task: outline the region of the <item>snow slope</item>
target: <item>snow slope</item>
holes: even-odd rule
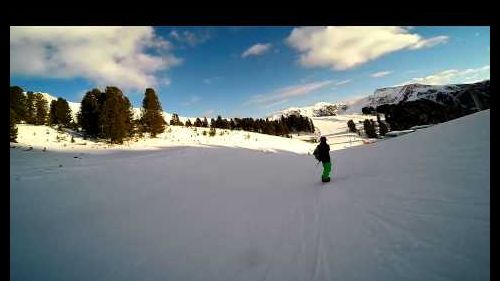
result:
[[[177,126],[168,126],[165,132],[159,135],[155,138],[151,138],[147,135],[143,138],[134,138],[133,140],[125,141],[123,145],[109,144],[103,141],[86,140],[80,135],[69,130],[66,132],[59,132],[54,128],[47,126],[39,126],[24,124],[17,124],[18,131],[17,144],[11,142],[11,146],[17,146],[21,148],[32,148],[39,151],[45,149],[52,151],[79,151],[92,152],[98,150],[155,150],[168,147],[189,146],[199,147],[212,146],[220,146],[238,148],[244,148],[262,151],[275,151],[280,150],[303,154],[311,153],[314,150],[315,144],[297,139],[293,139],[245,131],[216,129],[216,136],[209,136],[209,128],[197,128]],[[340,149],[346,145],[340,145],[331,148]],[[72,137],[75,142],[70,142]]]
[[[46,152],[10,149],[10,280],[345,280],[490,280],[490,138],[488,110],[416,131],[411,134],[360,147],[333,152],[333,182],[326,185],[319,183],[320,171],[311,156],[291,153],[264,153],[234,148],[175,148],[153,151],[128,151],[100,153]]]
[[[316,135],[321,136],[325,136],[333,151],[340,148],[349,147],[363,144],[363,138],[356,133],[350,133],[348,129],[347,123],[350,119],[354,121],[358,129],[364,128],[359,122],[369,118],[375,121],[377,117],[359,114],[341,114],[336,116],[314,117],[311,118],[316,129]]]

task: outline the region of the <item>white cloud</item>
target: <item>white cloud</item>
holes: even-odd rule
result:
[[[191,96],[189,100],[183,103],[183,105],[188,106],[192,105],[199,102],[201,99],[201,97],[199,96]]]
[[[448,37],[446,36],[438,36],[427,39],[424,39],[417,42],[417,43],[410,47],[410,49],[419,49],[428,47],[432,47],[436,45],[446,43],[448,39]]]
[[[285,103],[289,101],[289,99],[285,99],[281,100],[277,100],[276,102],[272,102],[268,104],[263,106],[263,108],[267,109],[273,107],[277,105],[280,105]]]
[[[154,87],[161,81],[154,75],[158,72],[180,64],[182,60],[171,54],[171,43],[157,36],[152,27],[51,27],[47,26],[39,27],[23,27],[10,27],[10,73],[40,77],[61,78],[68,78],[81,77],[92,81],[97,85],[114,85],[126,89],[142,90],[147,87]]]
[[[485,66],[480,68],[460,70],[452,69],[443,71],[430,75],[424,77],[414,78],[408,81],[400,84],[402,85],[414,83],[434,85],[441,85],[459,83],[472,83],[490,79],[490,65]]]
[[[337,82],[334,84],[337,86],[349,83],[353,80],[349,79],[347,80],[345,80]]]
[[[271,49],[272,45],[273,44],[267,43],[263,44],[261,43],[257,43],[249,48],[244,52],[242,53],[241,57],[244,58],[250,56],[257,56],[262,55],[269,51]]]
[[[211,38],[211,34],[207,31],[200,33],[196,33],[189,31],[185,31],[179,32],[176,30],[172,30],[169,35],[172,38],[180,42],[189,44],[192,47],[197,45],[203,43]]]
[[[274,105],[283,103],[289,100],[290,98],[295,97],[307,95],[313,93],[313,92],[326,87],[334,83],[333,80],[325,80],[327,81],[322,81],[285,87],[274,91],[270,94],[258,95],[253,96],[250,100],[246,102],[246,105],[256,104],[263,105],[268,107]]]
[[[426,39],[415,33],[410,33],[411,28],[405,27],[393,27],[385,26],[381,27],[371,26],[366,27],[344,26],[332,26],[328,27],[306,27],[294,28],[289,36],[286,40],[289,45],[300,52],[299,62],[306,67],[327,67],[337,70],[347,70],[393,52],[405,49],[417,49],[434,46],[440,43],[445,43],[448,37],[444,36],[439,36]]]
[[[378,72],[371,74],[371,77],[377,78],[382,77],[388,75],[392,73],[392,71],[380,71],[382,72]]]

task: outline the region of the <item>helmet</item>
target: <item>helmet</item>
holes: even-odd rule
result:
[[[326,137],[325,136],[321,136],[320,138],[320,142],[326,142]]]

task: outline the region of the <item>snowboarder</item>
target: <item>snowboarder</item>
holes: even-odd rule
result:
[[[330,180],[331,164],[330,153],[329,155],[330,148],[328,144],[326,142],[326,137],[322,136],[320,139],[320,144],[318,145],[313,153],[317,160],[322,162],[323,163],[323,167],[322,182],[329,182]]]

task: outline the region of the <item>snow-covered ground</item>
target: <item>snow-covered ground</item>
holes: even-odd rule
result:
[[[10,149],[10,280],[299,280],[490,280],[490,114],[488,110],[381,142],[333,152],[333,183],[320,183],[320,170],[311,156],[287,152],[265,153],[244,149],[217,147],[178,147],[151,151],[77,152]]]
[[[327,140],[330,145],[332,150],[336,150],[344,148],[363,144],[363,138],[355,133],[349,133],[347,123],[349,120],[353,120],[359,130],[364,126],[358,122],[368,119],[371,119],[376,122],[376,116],[372,116],[360,114],[340,114],[335,116],[319,117],[310,117],[313,121],[314,125],[317,129],[317,135],[321,135],[326,136]]]
[[[154,138],[146,136],[142,138],[135,138],[131,140],[125,141],[123,145],[112,145],[102,141],[98,142],[91,140],[85,140],[82,136],[69,132],[59,132],[55,129],[48,126],[39,126],[23,124],[18,124],[18,131],[17,144],[12,143],[11,146],[18,146],[22,148],[32,147],[36,150],[42,150],[45,148],[50,151],[83,151],[92,153],[98,150],[156,150],[167,147],[190,146],[200,147],[211,146],[218,146],[244,148],[262,151],[276,151],[280,150],[303,154],[311,153],[316,145],[312,143],[299,140],[244,131],[216,129],[216,136],[209,136],[209,128],[191,128],[179,126],[168,126],[165,132]],[[71,142],[72,135],[74,142]]]
[[[66,150],[82,150],[89,151],[105,149],[137,150],[150,149],[156,149],[160,147],[185,146],[214,146],[241,147],[260,150],[285,150],[300,153],[310,153],[314,148],[310,141],[318,140],[321,135],[326,136],[333,151],[363,144],[363,139],[356,134],[348,133],[347,128],[347,121],[351,119],[360,127],[359,121],[366,119],[376,120],[376,117],[353,113],[349,114],[323,117],[313,117],[314,111],[330,105],[340,106],[341,104],[333,104],[321,102],[313,106],[298,108],[299,111],[312,119],[317,131],[313,134],[292,134],[293,140],[284,138],[242,131],[219,130],[216,137],[203,136],[202,132],[209,129],[199,128],[195,131],[191,128],[183,128],[176,126],[170,126],[170,133],[165,133],[154,139],[146,138],[128,141],[123,145],[111,145],[101,142],[85,140],[78,134],[68,132],[60,132],[48,126],[37,126],[25,124],[18,124],[18,139],[19,145],[28,147],[32,145],[35,149]],[[68,102],[72,113],[73,120],[76,120],[77,113],[80,109],[80,103]],[[191,123],[195,123],[196,117],[179,116],[180,121],[184,123],[189,119]],[[55,96],[40,92],[45,97],[49,105],[52,100],[58,100]],[[134,118],[138,120],[141,116],[141,108],[133,108]],[[166,112],[162,112],[165,121],[170,122],[173,114]],[[219,138],[220,131],[226,132]],[[278,114],[272,118],[279,118]],[[75,142],[70,142],[72,137]]]
[[[358,135],[347,132],[347,121],[351,119],[356,123],[367,118],[377,119],[371,116],[364,116],[359,114],[324,117],[313,117],[313,122],[317,130],[316,134],[292,134],[292,139],[244,131],[216,129],[216,136],[208,136],[209,129],[177,126],[168,126],[165,132],[154,138],[145,137],[128,140],[122,145],[110,145],[103,141],[99,142],[84,139],[80,134],[69,131],[71,130],[60,131],[48,126],[38,126],[26,124],[18,124],[18,144],[12,144],[16,146],[27,147],[31,146],[37,150],[52,150],[79,151],[83,150],[89,152],[106,149],[123,150],[147,150],[178,146],[215,146],[238,147],[264,151],[272,151],[281,150],[304,154],[312,152],[316,144],[309,142],[312,138],[317,140],[320,135],[326,135],[332,150],[336,150],[363,144],[362,139]]]

